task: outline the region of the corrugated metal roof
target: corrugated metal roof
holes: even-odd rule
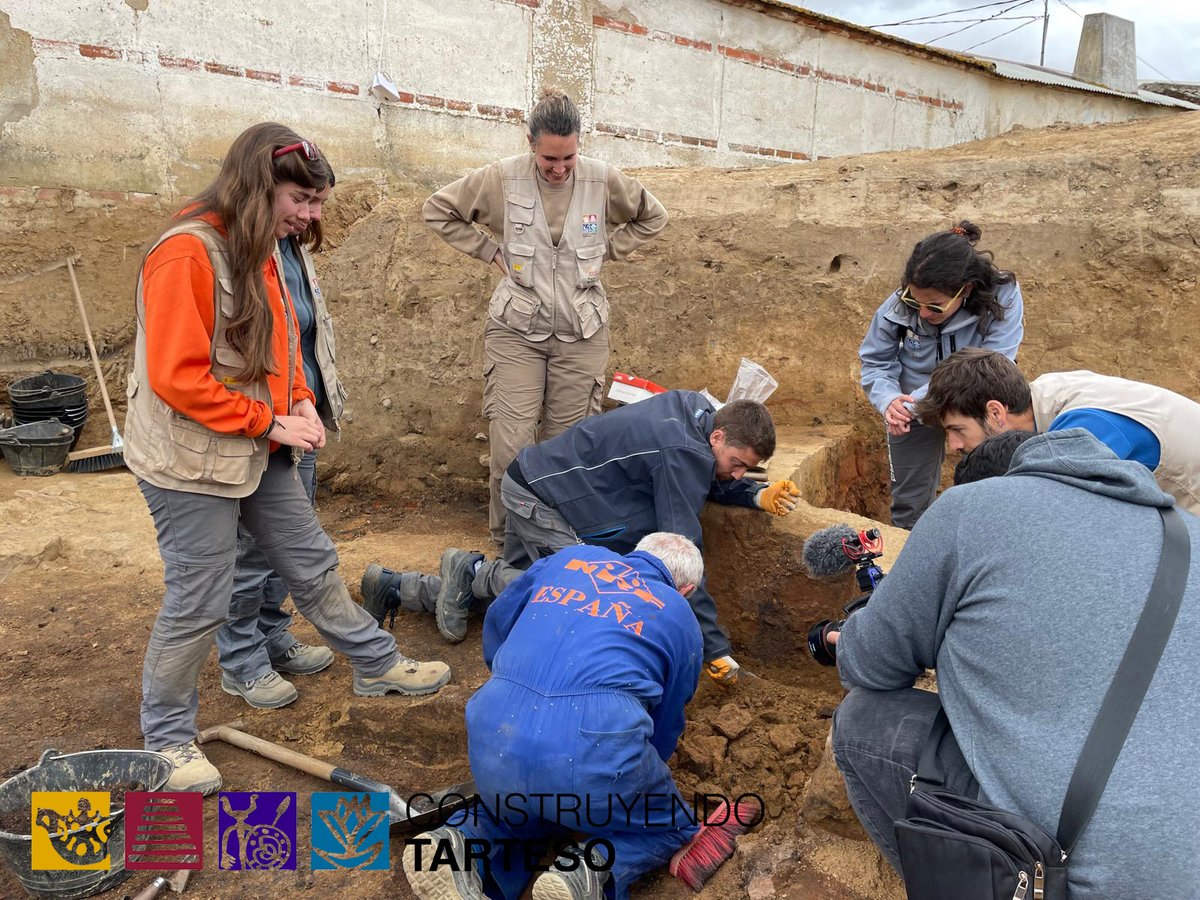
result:
[[[1103,94],[1148,104],[1194,110],[1200,106],[1178,98],[1143,90],[1131,94],[1074,78],[1070,74],[1035,66],[951,51],[911,41],[854,23],[810,10],[784,0],[721,0],[727,4],[744,8],[785,13],[785,18],[802,22],[806,20],[818,29],[841,31],[849,37],[877,44],[893,46],[900,52],[953,62],[997,77],[1062,88]]]
[[[992,59],[996,75],[1005,78],[1103,94],[1152,104],[1193,110],[1200,109],[1200,105],[1166,95],[1143,90],[1132,92],[1122,92],[1100,85],[1078,79],[1070,75],[1042,67],[996,59]]]

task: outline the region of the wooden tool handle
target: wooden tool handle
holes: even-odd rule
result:
[[[334,777],[335,766],[304,754],[285,748],[276,743],[259,738],[238,730],[236,726],[242,724],[239,722],[206,729],[197,738],[202,743],[211,740],[219,740],[291,767],[324,780],[336,783]]]
[[[77,282],[72,258],[68,257],[66,263],[78,309],[83,323],[88,346],[110,425],[115,434],[117,430],[116,421],[90,328],[85,308]]]

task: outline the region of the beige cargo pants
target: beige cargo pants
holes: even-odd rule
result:
[[[523,447],[558,435],[583,418],[601,411],[609,352],[609,336],[607,324],[589,339],[565,342],[553,336],[535,343],[489,319],[485,329],[483,415],[489,420],[490,464],[490,492],[489,523],[492,540],[497,547],[504,545],[505,511],[501,498],[501,482],[508,466]]]

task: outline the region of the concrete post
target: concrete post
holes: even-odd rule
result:
[[[1085,81],[1096,83],[1114,90],[1132,93],[1137,91],[1135,29],[1135,22],[1104,13],[1095,13],[1085,17],[1074,68],[1075,77]]]
[[[589,4],[581,0],[543,0],[533,19],[532,44],[532,92],[529,109],[536,101],[543,86],[555,86],[567,93],[580,111],[582,122],[581,137],[590,133],[592,120],[592,57],[593,29]]]

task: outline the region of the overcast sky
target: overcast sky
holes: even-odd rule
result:
[[[1046,0],[1010,0],[1001,4],[984,0],[789,0],[792,4],[883,31],[914,41],[985,56],[1038,64],[1042,37],[1042,16]],[[1066,0],[1049,0],[1049,24],[1044,62],[1048,67],[1068,72],[1072,71],[1084,14],[1104,12],[1135,21],[1139,80],[1200,82],[1200,3],[1195,0]],[[934,15],[942,22],[909,26],[886,26],[885,24]],[[996,15],[996,20],[968,28],[970,21]],[[1036,17],[1035,22],[1012,17]],[[942,37],[964,27],[962,33]],[[984,40],[989,42],[970,50]],[[1011,34],[999,36],[1016,27]]]

